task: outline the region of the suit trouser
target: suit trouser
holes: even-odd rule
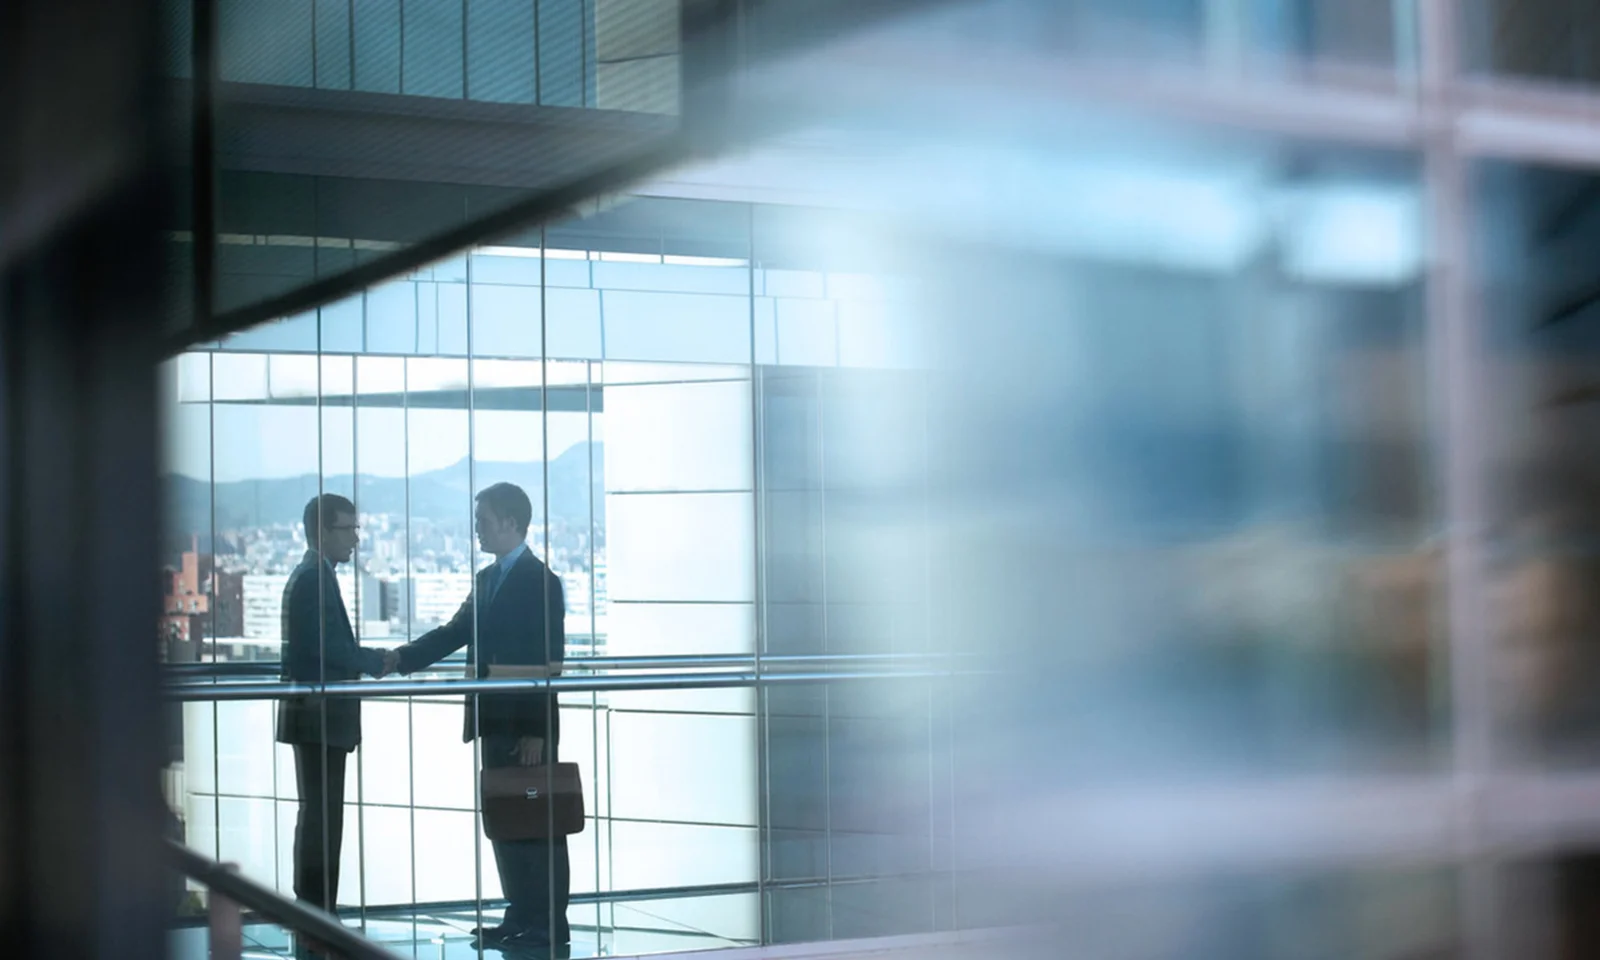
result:
[[[571,941],[567,913],[570,890],[570,863],[566,836],[554,839],[492,841],[498,871],[508,904],[504,922],[507,928],[532,931],[537,936],[550,936],[553,943],[562,944]],[[487,769],[517,765],[517,737],[490,735],[483,738],[483,764]],[[544,763],[556,763],[556,744],[547,741]]]
[[[344,815],[345,775],[349,751],[342,747],[331,747],[321,744],[294,744],[294,752],[299,799],[298,814],[294,839],[294,890],[296,897],[330,912],[334,911],[337,901]]]

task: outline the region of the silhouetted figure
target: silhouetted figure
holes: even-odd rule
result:
[[[483,490],[477,497],[476,526],[480,547],[498,560],[478,573],[473,590],[451,621],[398,649],[397,671],[410,674],[466,646],[469,676],[535,676],[559,674],[564,652],[564,599],[560,579],[528,549],[526,541],[532,506],[523,489],[503,482]],[[502,926],[477,931],[483,945],[507,950],[559,948],[570,942],[567,912],[570,870],[566,837],[492,842],[508,906]],[[544,692],[468,696],[463,740],[480,737],[485,768],[557,762],[559,715],[555,696]]]
[[[358,647],[333,566],[350,560],[359,539],[356,510],[348,499],[327,493],[307,503],[303,516],[309,550],[286,584],[282,607],[283,679],[306,684],[355,680],[363,673],[382,676],[386,662],[383,651]],[[347,756],[361,743],[360,701],[352,698],[329,698],[316,695],[283,699],[279,711],[277,740],[293,746],[299,801],[294,843],[294,891],[297,898],[334,913],[338,894]]]

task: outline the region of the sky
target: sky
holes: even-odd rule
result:
[[[350,409],[325,408],[319,435],[316,407],[180,404],[167,405],[167,432],[163,445],[163,471],[220,482],[291,477],[319,473],[329,476],[359,472],[364,475],[398,477],[444,468],[465,459],[469,453],[468,413],[462,410],[364,409],[354,418]],[[475,411],[471,418],[476,427],[471,452],[480,462],[537,462],[545,459],[544,440],[548,436],[550,461],[574,445],[590,439],[588,415],[557,411],[546,418],[536,411]],[[602,417],[593,419],[593,439],[600,442]]]

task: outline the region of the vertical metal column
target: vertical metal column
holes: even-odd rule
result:
[[[1450,0],[1417,0],[1421,43],[1417,89],[1424,129],[1424,167],[1431,263],[1427,276],[1427,332],[1429,361],[1444,449],[1439,465],[1445,534],[1451,759],[1456,791],[1457,829],[1470,856],[1458,864],[1463,956],[1471,958],[1502,957],[1504,946],[1495,889],[1497,865],[1483,850],[1483,801],[1491,781],[1494,713],[1489,680],[1493,638],[1484,596],[1486,584],[1484,550],[1489,511],[1484,473],[1483,424],[1477,401],[1484,384],[1478,325],[1473,305],[1474,275],[1469,163],[1457,139],[1460,7]]]
[[[139,0],[10,0],[0,6],[0,347],[0,773],[0,940],[15,954],[71,958],[158,958],[166,953],[162,918],[173,909],[161,852],[164,743],[158,669],[159,590],[150,565],[157,552],[157,376],[166,184],[154,172],[156,4]]]

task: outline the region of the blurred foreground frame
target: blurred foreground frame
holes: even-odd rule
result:
[[[13,0],[0,6],[0,352],[4,365],[0,423],[4,509],[0,514],[0,593],[5,599],[0,639],[0,941],[24,955],[143,958],[164,956],[167,876],[161,855],[160,734],[156,655],[145,626],[160,608],[147,571],[155,549],[155,381],[162,273],[157,232],[165,198],[152,159],[152,63],[156,40],[156,4],[147,0]]]

